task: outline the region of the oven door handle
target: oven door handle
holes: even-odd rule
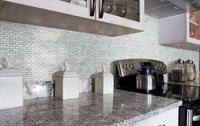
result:
[[[200,115],[196,115],[194,116],[193,117],[193,121],[200,121]]]
[[[192,119],[193,115],[193,110],[189,110],[188,108],[187,113],[187,122],[186,126],[192,126],[192,125],[193,117]]]

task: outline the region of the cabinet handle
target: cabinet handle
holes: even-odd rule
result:
[[[95,0],[90,0],[90,4],[89,2],[90,8],[90,16],[94,16],[95,8]]]
[[[103,18],[104,8],[104,4],[105,0],[99,0],[99,18]]]

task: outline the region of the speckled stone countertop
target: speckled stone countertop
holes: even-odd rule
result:
[[[0,110],[0,126],[29,126],[33,125],[42,126],[79,126],[77,125],[86,126],[102,126],[106,125],[121,126],[130,126],[133,124],[156,115],[163,112],[170,110],[183,104],[182,102],[177,100],[160,97],[132,92],[123,91],[119,90],[115,90],[115,94],[109,94],[103,95],[92,93],[81,93],[80,98],[76,99],[68,100],[63,101],[55,98],[41,98],[37,99],[25,100],[23,107],[16,108],[3,110]]]

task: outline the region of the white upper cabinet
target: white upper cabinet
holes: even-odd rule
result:
[[[97,0],[96,5],[96,18],[98,21],[108,23],[122,26],[127,27],[134,29],[140,30],[142,31],[144,27],[144,0]]]
[[[196,12],[189,12],[182,14],[165,18],[159,19],[159,25],[158,38],[159,44],[171,46],[181,48],[194,50],[198,50],[198,49],[200,45],[199,32],[200,32],[199,23],[199,11],[194,11]]]
[[[142,121],[135,124],[132,126],[178,126],[179,108],[178,107],[171,110],[164,112],[155,116]]]
[[[89,3],[85,0],[3,0],[6,2],[16,3],[17,4],[24,5],[37,8],[43,9],[56,12],[67,14],[84,18],[93,19],[95,18],[89,15],[89,9],[87,3]]]
[[[0,20],[29,24],[50,27],[63,29],[76,31],[96,34],[110,36],[116,36],[138,32],[143,31],[144,25],[144,0],[4,0],[0,2]]]

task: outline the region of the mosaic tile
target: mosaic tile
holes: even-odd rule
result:
[[[0,57],[5,56],[9,62],[8,66],[16,68],[22,71],[24,75],[24,80],[25,84],[30,83],[49,81],[52,81],[52,75],[56,72],[64,69],[64,61],[67,61],[71,70],[76,72],[80,74],[82,80],[87,81],[93,73],[101,70],[101,64],[105,64],[108,69],[112,69],[110,65],[112,61],[120,59],[135,58],[150,58],[164,61],[167,65],[180,58],[184,60],[190,59],[193,60],[197,67],[197,72],[199,69],[199,53],[194,51],[174,48],[158,45],[158,20],[152,18],[148,16],[145,16],[145,32],[138,33],[120,36],[118,37],[109,37],[91,34],[58,29],[23,24],[0,21]]]

